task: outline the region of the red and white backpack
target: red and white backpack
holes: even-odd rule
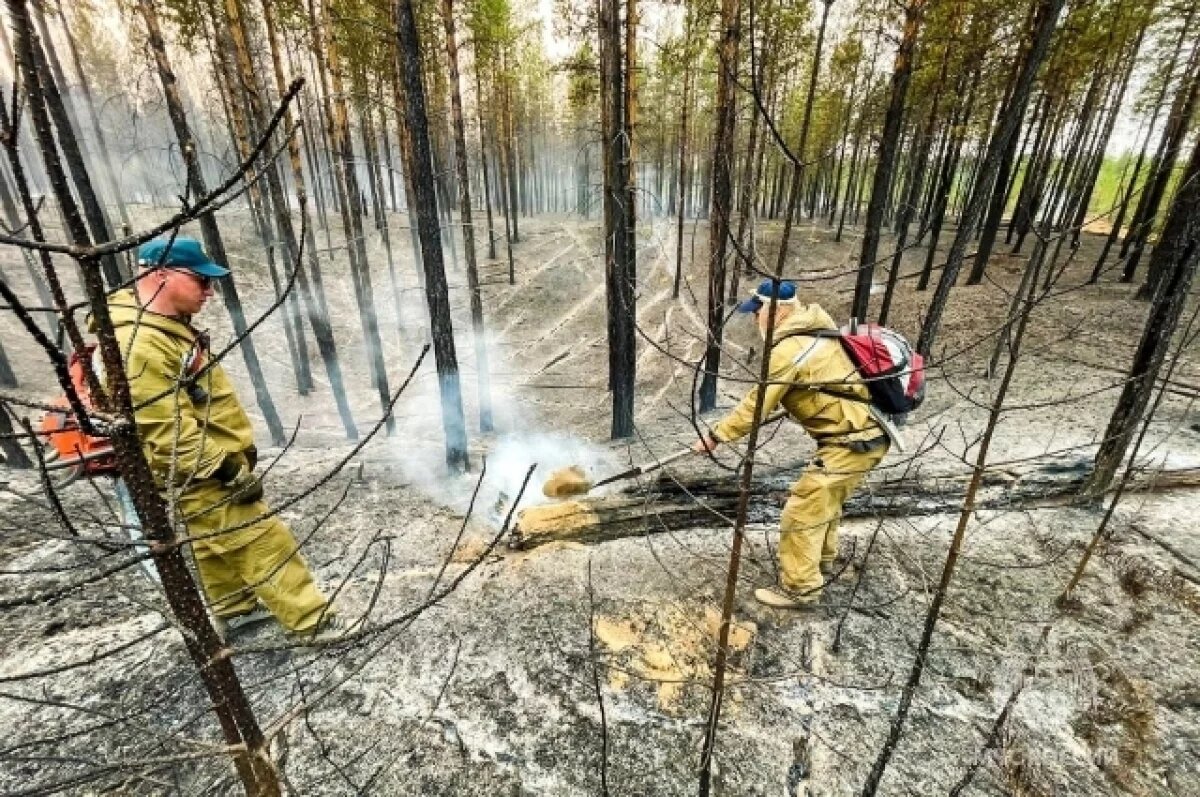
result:
[[[901,422],[906,414],[920,406],[925,396],[925,370],[924,359],[901,334],[889,328],[873,323],[857,323],[853,318],[850,323],[838,330],[822,329],[791,334],[838,339],[869,391],[872,405]],[[853,398],[834,390],[829,391],[843,397]]]

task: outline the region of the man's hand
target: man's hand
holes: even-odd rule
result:
[[[263,499],[264,491],[260,478],[247,469],[241,471],[233,481],[226,483],[226,487],[234,492],[233,504],[250,504]]]
[[[260,480],[247,465],[247,460],[242,454],[230,453],[225,458],[212,476],[234,493],[233,501],[237,504],[246,504],[255,502],[263,498],[263,488]]]
[[[719,441],[707,433],[702,437],[693,445],[692,449],[694,453],[699,454],[711,452],[719,445]]]

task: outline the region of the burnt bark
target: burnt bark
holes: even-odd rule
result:
[[[1129,256],[1125,263],[1121,277],[1121,282],[1132,282],[1167,189],[1200,95],[1200,46],[1194,50],[1182,85],[1175,97],[1163,136],[1131,227]],[[1151,288],[1147,284],[1139,293],[1139,298],[1149,298]]]
[[[107,377],[108,390],[101,402],[122,419],[122,423],[112,425],[110,437],[121,473],[129,487],[134,505],[147,538],[159,544],[153,548],[153,559],[174,617],[184,629],[183,640],[210,701],[226,742],[241,749],[234,757],[234,765],[247,793],[253,797],[274,797],[281,794],[279,778],[269,754],[268,745],[222,641],[208,618],[205,603],[188,569],[180,546],[175,543],[171,515],[150,471],[140,445],[122,355],[114,333],[99,263],[86,255],[79,260]],[[6,0],[14,28],[18,67],[24,80],[38,141],[45,158],[45,166],[65,218],[72,229],[72,240],[87,241],[88,235],[84,219],[72,195],[55,146],[37,66],[25,0]]]
[[[1021,69],[1011,98],[1000,118],[1000,124],[990,140],[980,173],[980,185],[989,185],[996,175],[1001,157],[1011,137],[1015,135],[1024,116],[1035,78],[1049,50],[1049,45],[1065,0],[1038,0],[1029,47],[1022,61]],[[978,190],[972,195],[966,206],[947,257],[946,263],[933,298],[917,344],[917,349],[928,357],[938,332],[950,289],[956,284],[973,229],[987,199],[986,191]]]
[[[906,7],[903,34],[896,56],[891,82],[889,103],[886,113],[865,223],[864,234],[851,312],[853,318],[866,319],[868,311],[878,245],[885,207],[892,187],[894,165],[900,142],[905,99],[911,78],[913,54],[927,0],[912,0]]]
[[[712,208],[709,226],[709,259],[706,326],[707,338],[703,375],[699,391],[699,412],[711,411],[716,405],[716,391],[720,365],[723,328],[725,318],[724,295],[726,272],[726,257],[731,211],[731,178],[734,157],[733,146],[734,142],[736,73],[740,36],[740,0],[721,0],[721,38],[718,47],[718,71],[711,187]]]
[[[609,385],[612,392],[611,435],[615,440],[633,435],[636,352],[635,321],[636,249],[631,207],[633,196],[629,190],[631,179],[631,143],[628,133],[629,92],[631,76],[626,74],[625,37],[619,11],[619,0],[601,0],[600,42],[602,101],[607,109],[604,118],[604,146],[607,151],[605,166],[606,282],[609,361]]]
[[[465,471],[469,466],[466,431],[463,413],[460,381],[437,213],[436,192],[425,92],[421,69],[421,49],[412,0],[399,0],[394,7],[398,55],[403,82],[404,108],[413,159],[412,165],[418,229],[420,237],[425,284],[438,377],[447,465],[452,471]]]
[[[441,11],[445,30],[451,95],[455,158],[458,178],[460,213],[462,224],[476,362],[480,432],[489,432],[493,430],[489,367],[481,292],[477,265],[465,128],[463,116],[453,0],[441,0]]]
[[[1095,468],[1088,486],[1089,492],[1095,496],[1109,487],[1123,459],[1151,397],[1158,374],[1166,359],[1200,261],[1200,143],[1196,143],[1160,238],[1151,255],[1149,271],[1160,276],[1153,283],[1153,295],[1149,314],[1126,381],[1107,427],[1095,460]]]

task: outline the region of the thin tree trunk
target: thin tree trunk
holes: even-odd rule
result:
[[[1014,134],[1010,139],[1002,155],[996,178],[991,187],[990,200],[980,233],[980,239],[967,282],[968,286],[979,284],[982,280],[994,246],[1008,195],[1009,180],[1015,166],[1020,138],[1019,134]],[[1010,84],[1015,83],[1018,68],[1015,64]],[[1008,99],[1007,95],[999,108],[1001,113]],[[1001,122],[997,113],[996,125]]]
[[[1035,78],[1048,52],[1050,41],[1065,0],[1039,0],[1033,23],[1033,35],[1010,101],[1001,115],[1002,122],[989,142],[981,170],[981,185],[986,186],[995,178],[1001,157],[1010,137],[1014,136],[1025,114]],[[957,281],[972,231],[987,199],[987,192],[979,190],[970,198],[949,251],[946,263],[930,306],[918,343],[918,350],[928,357],[940,326],[941,318],[950,290]]]
[[[68,109],[60,92],[60,80],[55,79],[47,65],[47,56],[39,37],[29,28],[30,57],[41,76],[40,84],[47,110],[57,132],[57,140],[81,204],[91,242],[104,243],[114,239],[101,204],[92,183]],[[115,256],[107,255],[100,260],[105,280],[111,290],[130,277]],[[38,5],[33,3],[34,20],[40,16]],[[72,237],[72,243],[87,246],[87,242]]]
[[[320,70],[322,86],[334,149],[334,172],[352,278],[372,381],[378,394],[382,411],[387,413],[386,428],[389,436],[395,432],[395,421],[389,410],[390,394],[381,338],[374,306],[374,298],[361,218],[356,211],[360,196],[348,119],[348,110],[341,69],[339,44],[332,21],[330,5],[322,5],[322,24],[329,35],[322,41],[313,2],[309,0],[309,22],[313,52],[329,68]],[[324,84],[327,71],[330,83]]]
[[[880,232],[886,203],[892,187],[892,178],[902,125],[905,99],[912,72],[912,59],[923,14],[926,0],[910,0],[905,10],[904,32],[896,56],[892,78],[889,104],[886,114],[868,208],[854,296],[851,309],[851,317],[861,319],[867,318]]]
[[[167,601],[184,630],[183,639],[207,693],[226,742],[242,750],[234,758],[235,767],[248,795],[255,797],[274,797],[281,794],[277,773],[271,761],[267,743],[223,644],[209,621],[204,602],[188,570],[180,546],[164,544],[155,548],[154,559]],[[95,321],[109,390],[101,399],[125,421],[111,426],[111,438],[121,473],[130,487],[135,507],[150,540],[166,543],[174,533],[165,499],[159,494],[139,442],[121,351],[115,337],[97,261],[84,259],[80,265]],[[25,0],[6,0],[14,27],[18,65],[24,80],[33,124],[55,195],[72,230],[71,237],[81,246],[91,245],[88,230],[67,184],[67,177],[59,160],[40,80],[45,71],[39,70]]]
[[[476,362],[480,432],[493,431],[492,405],[490,391],[490,379],[481,293],[477,266],[465,129],[463,115],[454,14],[453,0],[441,0],[441,10],[446,36],[454,141],[460,204],[460,215],[462,222]]]
[[[132,228],[126,205],[112,165],[112,154],[108,145],[92,95],[86,72],[81,61],[76,41],[65,15],[62,0],[55,0],[60,21],[72,60],[83,98],[89,114],[99,151],[99,159],[106,183],[109,187],[125,228]]]
[[[861,59],[855,63],[855,67],[851,80],[850,93],[845,108],[842,128],[839,143],[840,143],[838,160],[833,182],[832,195],[829,204],[827,226],[832,226],[837,212],[846,157],[846,151],[849,143],[851,122],[853,118],[858,85],[859,68],[861,64]]]
[[[213,30],[210,36],[206,22],[201,22],[213,65],[216,86],[224,108],[230,139],[240,161],[248,158],[264,120],[260,121],[242,81],[230,59],[236,59],[234,38],[228,28],[229,16],[209,11]],[[280,277],[276,262],[277,245],[283,238],[283,233],[272,233],[270,197],[262,192],[263,180],[253,180],[246,195],[250,214],[259,240],[265,249],[269,275],[277,298],[281,295],[283,282]],[[295,297],[291,296],[284,305],[283,326],[293,373],[296,379],[298,393],[306,396],[313,387],[302,323],[299,317]],[[285,250],[282,255],[286,261],[290,253]]]
[[[933,263],[937,255],[937,247],[945,220],[948,202],[972,110],[980,73],[977,69],[971,79],[971,86],[966,93],[961,111],[951,119],[951,141],[945,154],[935,196],[935,203],[930,222],[931,237],[924,265],[916,286],[917,291],[926,291],[933,272]]]
[[[1151,255],[1149,267],[1153,295],[1150,311],[1129,374],[1103,437],[1089,486],[1091,495],[1101,495],[1109,486],[1124,457],[1152,393],[1158,374],[1171,346],[1172,338],[1185,305],[1200,259],[1200,141],[1194,148],[1160,238]]]
[[[1127,64],[1118,87],[1112,97],[1103,130],[1092,149],[1092,157],[1086,175],[1081,179],[1086,190],[1077,205],[1076,213],[1071,222],[1073,230],[1072,245],[1078,248],[1083,225],[1091,202],[1105,158],[1105,154],[1121,110],[1122,103],[1127,90],[1146,30],[1146,26],[1142,26],[1137,33],[1127,59]]]
[[[421,69],[421,51],[412,0],[398,0],[395,6],[398,57],[403,84],[404,106],[413,159],[413,184],[416,191],[416,208],[433,344],[438,375],[447,466],[453,471],[461,472],[468,469],[469,461],[459,373],[437,215],[435,182],[424,87]]]
[[[488,238],[488,258],[493,261],[497,259],[496,244],[496,238],[494,227],[493,206],[487,152],[487,138],[484,133],[485,129],[483,111],[483,96],[479,65],[476,61],[475,69],[476,103],[477,119],[480,138],[480,157],[483,185],[483,200],[486,210]],[[479,53],[474,56],[479,59]]]
[[[1138,211],[1131,226],[1132,247],[1121,277],[1121,282],[1132,282],[1174,169],[1188,131],[1189,124],[1200,96],[1200,46],[1194,50],[1183,82],[1172,106],[1159,150],[1151,169]],[[1149,298],[1152,288],[1148,283],[1139,291],[1138,298]]]
[[[721,38],[718,50],[718,72],[711,188],[713,202],[712,215],[709,225],[709,274],[707,300],[707,344],[704,363],[704,372],[699,391],[699,412],[707,412],[715,408],[717,381],[719,376],[723,330],[725,317],[724,298],[727,242],[731,209],[731,174],[733,167],[736,74],[740,36],[740,0],[721,0]]]
[[[602,101],[608,109],[604,117],[604,145],[609,151],[605,162],[606,284],[609,356],[609,379],[612,396],[611,436],[615,439],[630,437],[633,433],[636,352],[635,323],[636,306],[635,301],[636,260],[635,236],[630,209],[631,155],[627,116],[631,106],[629,97],[631,76],[625,73],[624,38],[618,0],[600,0],[600,27]]]
[[[358,439],[358,433],[348,401],[325,294],[314,232],[311,224],[305,224],[305,245],[308,269],[301,264],[297,269],[297,287],[305,307],[343,427],[348,439]],[[293,182],[302,219],[307,217],[307,185],[301,162],[300,149],[296,137],[302,137],[307,148],[311,149],[310,132],[313,128],[301,114],[296,134],[288,137],[288,153]],[[263,14],[271,55],[277,91],[282,94],[286,89],[282,60],[274,16],[275,10],[270,0],[262,0]],[[285,111],[284,124],[288,130],[295,124],[290,107]],[[318,180],[317,192],[319,204],[321,192]]]
[[[807,144],[818,76],[828,17],[833,0],[823,0],[823,9],[815,47],[798,142],[793,165],[787,200],[784,209],[784,217],[777,259],[776,273],[784,274],[789,242],[795,214],[799,204],[804,175]]]
[[[682,278],[684,223],[688,196],[690,189],[689,114],[691,105],[692,75],[689,57],[684,64],[682,98],[680,107],[679,145],[677,177],[676,222],[676,251],[672,298],[676,300],[679,296]],[[691,38],[694,19],[694,9],[689,5],[686,12],[684,43],[685,51],[690,57],[692,42]]]

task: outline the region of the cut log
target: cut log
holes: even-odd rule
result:
[[[737,507],[738,486],[732,478],[700,478],[663,475],[648,484],[605,496],[534,506],[521,511],[508,540],[510,548],[526,549],[554,541],[596,543],[619,538],[686,529],[715,528],[730,526]],[[1091,458],[1049,460],[1021,467],[1007,467],[986,473],[977,508],[981,510],[1025,509],[1086,503],[1078,494],[1091,471]],[[970,471],[919,475],[911,477],[870,479],[845,505],[844,517],[889,517],[929,515],[959,511]],[[774,523],[800,468],[793,467],[768,470],[755,483],[748,507],[748,523]],[[1127,492],[1166,491],[1200,486],[1200,468],[1180,468],[1139,473],[1126,488]]]

